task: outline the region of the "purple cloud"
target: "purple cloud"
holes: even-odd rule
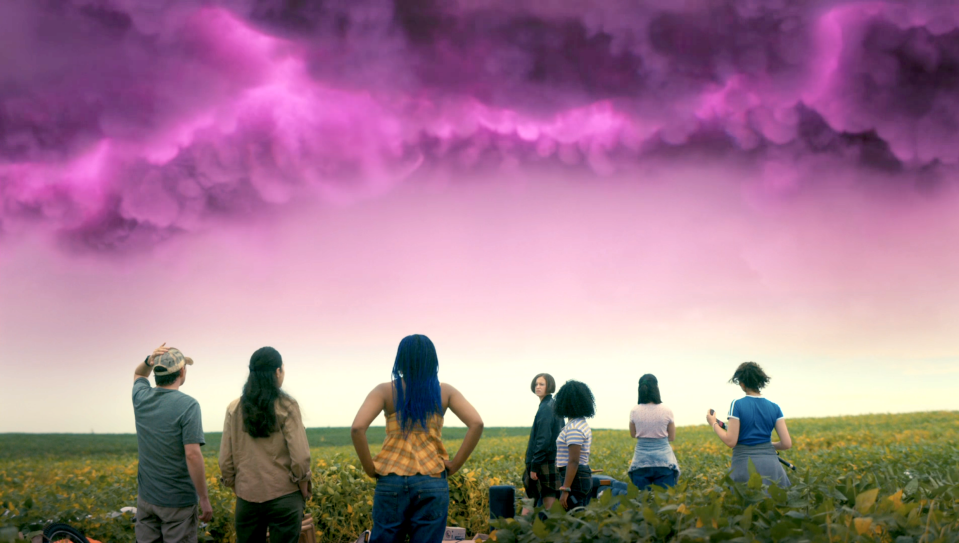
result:
[[[417,170],[458,172],[552,164],[606,174],[649,159],[679,160],[708,153],[758,164],[776,187],[794,188],[804,172],[820,163],[899,174],[906,185],[953,167],[959,157],[959,9],[946,2],[777,2],[746,0],[721,2],[608,2],[586,7],[580,2],[352,0],[313,2],[249,0],[139,2],[131,0],[14,0],[0,8],[0,232],[41,225],[53,230],[70,250],[142,251],[169,237],[200,229],[218,218],[261,214],[303,197],[346,203],[383,194]]]

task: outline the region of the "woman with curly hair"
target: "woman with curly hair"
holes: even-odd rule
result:
[[[575,507],[586,506],[589,501],[589,495],[592,485],[592,474],[589,465],[589,460],[592,437],[591,428],[585,419],[595,416],[595,400],[588,386],[580,381],[570,380],[561,387],[554,400],[554,412],[557,417],[567,418],[568,422],[561,430],[556,441],[556,463],[559,477],[561,482],[559,499],[564,508],[568,510]]]
[[[728,415],[729,419],[724,430],[711,409],[707,412],[707,421],[724,444],[733,449],[730,477],[737,482],[748,482],[749,476],[748,463],[751,459],[758,473],[768,482],[776,482],[782,487],[789,487],[791,483],[777,457],[777,451],[791,449],[792,443],[782,411],[778,405],[763,397],[760,392],[771,379],[756,362],[744,362],[736,370],[730,382],[739,385],[746,395],[731,403]],[[772,442],[770,434],[774,428],[781,441]]]
[[[376,386],[370,393],[356,415],[351,430],[353,444],[365,473],[376,480],[373,503],[370,543],[403,542],[408,534],[412,543],[437,543],[443,540],[448,516],[449,498],[448,476],[458,471],[467,460],[479,441],[483,430],[483,422],[476,410],[456,388],[438,380],[438,358],[433,343],[425,335],[412,335],[404,338],[399,345],[390,381]],[[447,408],[467,425],[467,432],[454,458],[450,460],[442,441],[441,433]],[[386,415],[386,436],[381,450],[374,460],[366,436],[367,429],[381,413]]]
[[[294,543],[299,540],[305,503],[311,496],[310,450],[297,401],[281,390],[285,374],[281,354],[271,347],[264,347],[254,352],[249,363],[249,376],[240,398],[232,402],[227,408],[219,456],[221,479],[224,485],[233,489],[236,496],[235,527],[237,543],[265,541],[267,529],[270,533],[270,541]]]
[[[635,486],[642,490],[648,490],[653,484],[663,487],[671,487],[676,485],[680,472],[678,462],[670,444],[675,438],[676,433],[673,411],[662,403],[657,378],[651,374],[645,374],[640,378],[638,388],[638,404],[631,410],[629,426],[631,437],[637,439],[633,458],[628,470],[628,475]]]

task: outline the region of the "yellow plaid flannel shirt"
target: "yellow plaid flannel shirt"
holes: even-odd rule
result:
[[[442,442],[441,435],[443,423],[443,417],[435,413],[427,422],[428,432],[416,425],[408,436],[404,436],[395,413],[387,415],[386,436],[382,449],[374,459],[376,473],[380,475],[394,474],[404,476],[421,474],[439,477],[446,470],[444,460],[448,460],[449,456]]]

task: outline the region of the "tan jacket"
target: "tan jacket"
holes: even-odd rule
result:
[[[238,397],[227,408],[219,456],[222,485],[233,488],[237,496],[249,502],[261,503],[299,491],[298,482],[311,479],[311,458],[305,430],[297,402],[290,397],[281,397],[276,404],[277,421],[280,430],[265,438],[253,438],[244,429],[242,408]]]

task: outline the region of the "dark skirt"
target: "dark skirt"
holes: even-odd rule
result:
[[[558,478],[558,474],[556,464],[542,464],[536,467],[537,475],[537,479],[533,480],[530,476],[532,464],[527,464],[524,472],[523,481],[527,497],[535,500],[535,506],[541,506],[544,498],[557,498],[559,493],[557,488],[562,485]]]
[[[769,484],[774,481],[782,488],[792,486],[771,442],[757,445],[737,445],[733,450],[730,477],[737,482],[748,482],[750,476],[748,468],[749,458],[753,461],[757,471],[764,479],[764,483]]]
[[[579,465],[571,486],[568,501],[570,509],[581,506],[585,507],[590,502],[590,493],[592,486],[592,474],[589,465]],[[567,468],[563,466],[558,468],[558,472],[559,478],[558,482],[560,486],[565,484]]]

